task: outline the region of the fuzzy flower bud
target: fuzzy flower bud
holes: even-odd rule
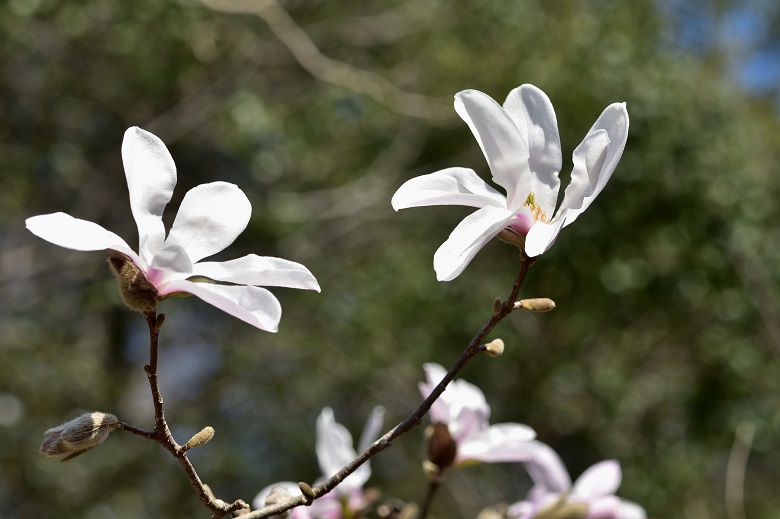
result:
[[[154,310],[156,306],[158,293],[154,285],[148,281],[141,269],[130,260],[118,257],[112,257],[108,259],[110,265],[119,285],[120,294],[124,303],[131,309],[145,314]]]
[[[79,417],[47,430],[44,434],[44,440],[40,448],[40,452],[48,456],[54,456],[67,455],[60,462],[67,461],[81,454],[103,442],[116,427],[118,423],[117,417],[111,414],[99,412],[85,413]]]
[[[438,422],[430,426],[426,432],[427,440],[427,462],[425,469],[427,474],[429,473],[432,465],[438,468],[438,473],[442,472],[454,463],[457,453],[457,445],[455,441],[452,437],[446,424]],[[428,474],[429,478],[433,474]]]
[[[485,345],[485,352],[492,357],[496,357],[501,355],[504,351],[504,344],[503,340],[499,339],[495,339]]]
[[[556,305],[554,301],[548,298],[534,298],[530,299],[525,299],[518,301],[514,304],[515,309],[523,309],[534,312],[547,312],[556,308]]]
[[[207,426],[187,441],[182,447],[185,451],[195,447],[202,446],[213,438],[215,432],[213,428],[209,426]]]

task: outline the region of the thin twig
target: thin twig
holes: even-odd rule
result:
[[[410,117],[420,118],[435,122],[444,122],[452,120],[452,111],[449,107],[449,102],[414,93],[406,92],[382,77],[373,73],[333,59],[323,55],[305,31],[295,22],[287,11],[275,0],[202,0],[205,5],[215,10],[232,13],[253,14],[264,20],[275,35],[287,48],[299,64],[315,78],[368,96],[399,114]]]
[[[744,500],[744,487],[745,473],[748,457],[752,444],[755,432],[755,426],[746,422],[741,422],[736,429],[734,442],[729,457],[726,470],[725,495],[726,510],[728,519],[745,519]]]
[[[528,271],[535,261],[521,252],[521,268],[508,298],[494,306],[493,313],[488,321],[472,339],[466,348],[437,386],[411,415],[373,443],[338,472],[319,485],[306,489],[306,495],[299,495],[281,503],[267,506],[242,516],[243,519],[260,519],[272,516],[302,505],[310,505],[312,501],[321,497],[329,492],[364,463],[380,452],[391,446],[393,441],[418,426],[433,404],[468,361],[481,352],[485,351],[484,339],[495,327],[501,321],[514,310],[514,303]]]
[[[166,421],[163,407],[164,401],[159,388],[157,377],[159,332],[164,320],[164,314],[158,315],[153,311],[144,314],[150,331],[150,356],[149,363],[144,368],[149,382],[152,395],[155,413],[155,427],[153,432],[122,422],[117,423],[117,429],[126,431],[147,438],[160,444],[178,460],[187,475],[189,481],[203,503],[208,508],[214,513],[214,517],[221,517],[231,512],[250,508],[244,501],[238,500],[229,504],[213,496],[201,480],[189,459],[185,449],[174,440]]]
[[[428,490],[427,489],[425,500],[422,507],[417,519],[425,519],[428,514],[435,495],[440,485],[440,480],[437,476],[436,478],[429,481]]]

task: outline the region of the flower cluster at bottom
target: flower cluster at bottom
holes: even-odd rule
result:
[[[480,462],[521,462],[534,483],[526,498],[494,514],[503,519],[646,519],[646,513],[640,505],[618,498],[615,494],[621,482],[620,464],[613,460],[600,462],[587,469],[573,484],[560,458],[551,447],[535,439],[535,432],[528,426],[515,423],[489,424],[490,408],[481,389],[463,380],[454,380],[433,404],[430,413],[432,423],[427,432],[427,460],[422,464],[429,480],[439,482],[446,472]],[[331,408],[324,408],[316,422],[316,452],[323,477],[318,483],[335,474],[376,438],[382,425],[384,410],[377,406],[369,418],[356,451],[350,434],[344,426],[336,422]],[[290,519],[346,519],[364,516],[377,497],[362,488],[372,473],[367,462],[330,492],[307,507],[299,507],[292,510]],[[258,493],[253,502],[255,509],[275,502],[278,493],[287,497],[302,494],[297,483],[279,482],[268,486]],[[418,385],[424,398],[430,395],[447,373],[439,364],[424,364],[426,380]]]

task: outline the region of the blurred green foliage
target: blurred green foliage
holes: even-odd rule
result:
[[[696,54],[675,45],[673,12],[652,1],[375,0],[357,3],[287,1],[284,6],[324,54],[428,99],[426,105],[450,115],[444,120],[404,116],[381,99],[311,77],[261,17],[224,13],[190,1],[11,0],[0,5],[0,246],[0,365],[0,516],[12,518],[207,517],[179,467],[158,445],[116,432],[104,446],[61,466],[36,452],[44,430],[86,411],[103,410],[137,425],[151,427],[153,413],[143,368],[147,352],[145,322],[122,306],[102,253],[77,253],[43,242],[23,229],[26,216],[59,211],[98,223],[136,243],[119,151],[124,128],[137,124],[163,138],[180,171],[170,218],[187,189],[216,179],[234,182],[247,192],[255,212],[247,230],[219,259],[255,253],[301,261],[319,278],[323,294],[277,289],[284,311],[279,334],[262,333],[193,298],[166,301],[159,376],[173,433],[181,442],[207,424],[217,429],[214,441],[191,454],[200,474],[224,500],[250,499],[263,487],[277,480],[313,480],[320,476],[314,453],[314,420],[327,404],[356,436],[373,405],[383,404],[391,426],[417,406],[422,362],[451,363],[490,314],[493,298],[508,294],[518,266],[516,251],[501,242],[490,243],[455,282],[437,283],[432,268],[432,254],[468,209],[426,208],[393,213],[389,197],[405,179],[448,166],[471,166],[487,179],[487,167],[466,125],[450,110],[453,93],[474,87],[499,99],[525,81],[543,88],[556,108],[566,158],[608,103],[626,100],[632,124],[624,158],[602,196],[533,268],[523,294],[554,298],[559,308],[551,314],[513,314],[496,332],[508,345],[503,357],[475,359],[461,375],[484,389],[495,421],[525,422],[560,453],[575,476],[596,460],[619,458],[625,472],[620,495],[645,505],[651,517],[726,518],[725,477],[736,426],[749,423],[757,430],[745,476],[745,509],[752,519],[780,519],[778,432],[780,428],[780,222],[779,125],[771,103],[740,91],[728,73],[723,46]],[[522,499],[530,482],[519,466],[479,466],[452,475],[434,507],[435,517],[473,517],[485,506]],[[389,497],[418,502],[424,494],[421,430],[411,433],[373,461],[372,480]]]

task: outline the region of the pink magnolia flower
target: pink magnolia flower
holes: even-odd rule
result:
[[[384,409],[378,405],[372,411],[360,439],[357,452],[354,448],[352,436],[344,426],[335,421],[332,409],[328,407],[324,408],[317,420],[316,429],[316,453],[323,476],[318,483],[334,475],[355,458],[377,438],[383,423]],[[367,507],[370,503],[363,490],[363,486],[371,475],[370,462],[366,462],[331,491],[315,501],[309,507],[298,507],[292,510],[291,519],[340,519],[351,516]],[[253,507],[257,509],[264,507],[266,499],[272,489],[280,486],[293,496],[301,494],[298,485],[292,482],[280,482],[269,486],[260,491],[253,501]]]
[[[489,165],[494,182],[505,189],[506,196],[485,182],[471,169],[454,167],[411,179],[402,185],[391,199],[394,210],[412,207],[440,205],[463,205],[479,208],[461,222],[434,255],[434,268],[440,281],[448,281],[457,277],[486,243],[504,231],[503,236],[514,236],[516,241],[525,240],[525,252],[530,257],[538,256],[550,248],[562,228],[574,222],[604,188],[621,157],[627,139],[629,122],[625,103],[615,103],[606,108],[574,152],[571,180],[561,204],[555,212],[560,182],[558,176],[562,163],[560,142],[555,113],[548,97],[533,85],[525,84],[511,91],[502,107],[488,95],[475,90],[465,90],[455,95],[455,110],[472,130]]]
[[[515,423],[505,423],[489,425],[490,409],[482,392],[475,386],[463,380],[453,380],[430,408],[430,415],[434,430],[430,443],[440,445],[429,445],[429,454],[433,454],[431,461],[442,470],[472,461],[491,463],[525,461],[529,459],[529,454],[526,444],[535,438],[535,432],[528,426]],[[418,384],[423,397],[430,395],[438,384],[446,376],[446,370],[438,364],[428,363],[423,365],[426,376],[426,382]],[[453,447],[452,452],[445,453]]]
[[[600,462],[590,467],[572,484],[569,475],[557,454],[549,446],[537,441],[529,443],[531,458],[524,463],[535,484],[525,500],[511,505],[508,510],[508,517],[512,519],[531,519],[537,517],[567,517],[587,519],[646,519],[646,513],[643,508],[635,503],[623,500],[614,495],[621,483],[621,471],[619,463],[613,460]]]
[[[139,272],[148,283],[144,284],[158,301],[175,293],[189,293],[260,329],[276,332],[281,316],[281,306],[272,293],[258,285],[320,290],[316,279],[303,265],[278,258],[250,255],[224,262],[209,262],[200,260],[223,250],[247,227],[251,213],[251,204],[241,189],[231,183],[217,182],[200,185],[186,193],[172,227],[167,235],[162,220],[163,211],[171,198],[177,180],[175,163],[161,139],[135,126],[125,132],[122,154],[129,191],[131,209],[139,231],[139,253],[135,252],[122,238],[95,223],[75,218],[61,212],[27,218],[26,227],[36,235],[59,246],[80,251],[108,250],[123,259],[118,264],[134,265],[134,272]]]

